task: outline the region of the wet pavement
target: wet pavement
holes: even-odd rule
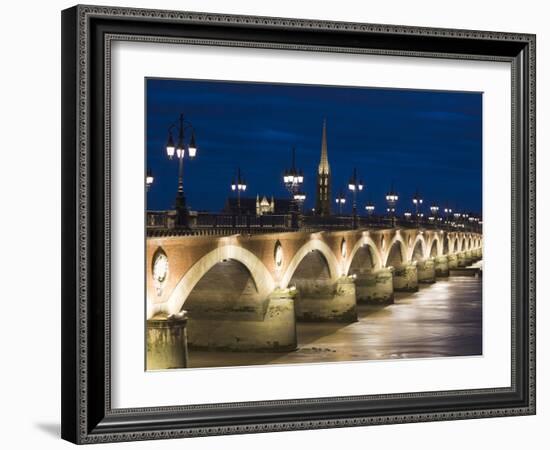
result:
[[[271,364],[314,363],[409,358],[480,355],[482,351],[482,306],[481,295],[482,283],[480,277],[460,276],[440,280],[430,285],[421,285],[417,293],[395,293],[395,304],[382,307],[358,305],[359,321],[351,324],[325,323],[297,323],[298,349],[287,353],[201,351],[189,350],[189,367],[214,367]]]

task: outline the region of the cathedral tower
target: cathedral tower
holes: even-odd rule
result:
[[[320,162],[318,168],[316,198],[316,206],[315,208],[316,214],[323,216],[329,216],[331,212],[331,179],[330,166],[328,160],[326,129],[326,120],[324,120],[322,132],[321,155]]]

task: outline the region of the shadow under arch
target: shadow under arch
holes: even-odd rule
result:
[[[265,306],[264,301],[268,298],[260,295],[253,275],[245,265],[236,259],[226,259],[217,263],[207,271],[195,285],[185,301],[185,309],[189,314],[190,318],[202,314],[209,315],[218,312],[236,311],[249,313],[264,310],[261,306]]]
[[[345,263],[344,273],[350,276],[353,264],[360,262],[356,259],[359,258],[366,262],[370,261],[371,269],[378,269],[382,268],[382,258],[381,254],[373,240],[368,236],[364,236],[357,241]]]
[[[386,254],[384,267],[395,266],[399,266],[407,262],[407,249],[405,244],[403,240],[400,236],[395,236],[392,240],[389,246]]]
[[[438,238],[434,238],[431,242],[429,250],[429,254],[426,256],[430,258],[435,257],[439,255],[439,240]]]
[[[275,283],[271,274],[262,261],[251,252],[240,246],[232,245],[226,245],[217,248],[208,253],[198,260],[181,278],[165,303],[158,305],[150,305],[149,300],[147,306],[147,319],[159,312],[163,312],[170,315],[178,313],[182,308],[189,295],[196,285],[215,265],[224,260],[235,260],[245,266],[252,276],[259,296],[266,297],[275,289]]]
[[[418,261],[423,259],[426,257],[427,247],[426,241],[423,235],[419,233],[416,237],[414,242],[409,250],[409,253],[407,259],[409,261]]]
[[[316,251],[323,256],[327,266],[330,279],[335,280],[339,277],[338,266],[336,257],[328,245],[319,239],[311,239],[299,249],[291,260],[284,274],[281,279],[280,286],[283,289],[288,287],[290,281],[293,277],[295,272],[304,258],[306,258],[308,254]]]

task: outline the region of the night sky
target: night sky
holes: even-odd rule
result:
[[[288,198],[282,182],[283,171],[291,165],[291,149],[295,146],[297,167],[304,170],[307,211],[315,205],[316,170],[319,162],[323,118],[327,120],[328,154],[332,175],[332,211],[338,211],[333,197],[345,188],[355,166],[367,189],[358,195],[359,212],[363,212],[367,199],[374,203],[378,214],[386,210],[384,196],[392,184],[400,196],[397,211],[413,210],[411,199],[417,187],[423,197],[425,211],[433,202],[443,208],[446,204],[457,210],[480,213],[482,201],[482,94],[459,92],[252,83],[146,79],[147,108],[146,126],[147,166],[152,169],[155,180],[148,194],[148,210],[173,209],[177,185],[177,159],[168,160],[165,149],[169,127],[182,112],[195,128],[198,151],[195,160],[184,160],[184,188],[189,209],[204,211],[220,211],[231,192],[230,184],[239,166],[248,184],[246,196],[264,195]],[[345,209],[351,210],[350,194]]]

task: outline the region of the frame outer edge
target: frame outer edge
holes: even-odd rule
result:
[[[78,240],[77,231],[77,189],[76,176],[77,160],[76,156],[77,140],[77,61],[77,20],[78,12],[76,6],[61,12],[62,31],[61,86],[62,95],[61,130],[61,148],[62,158],[61,162],[62,208],[61,228],[62,254],[62,280],[61,299],[62,303],[61,354],[61,437],[74,443],[78,442],[78,368],[78,319],[77,300],[78,296],[77,275],[78,264],[76,246]]]
[[[62,15],[63,36],[62,51],[62,180],[62,315],[62,437],[76,443],[90,443],[261,432],[398,423],[403,423],[531,414],[535,414],[535,222],[535,35],[524,34],[341,22],[300,19],[246,16],[80,5],[64,11]],[[528,170],[525,196],[528,201],[527,233],[521,235],[528,238],[528,270],[527,285],[529,294],[528,301],[528,343],[524,363],[527,367],[529,376],[528,389],[529,398],[525,406],[440,413],[418,413],[406,415],[346,418],[260,424],[245,426],[208,426],[188,429],[139,431],[106,434],[88,429],[87,369],[89,348],[87,314],[89,314],[88,267],[89,236],[88,231],[88,190],[89,186],[88,147],[89,108],[88,99],[89,32],[88,27],[90,17],[125,17],[135,19],[166,22],[246,25],[251,28],[272,27],[280,30],[305,28],[321,30],[371,32],[451,38],[455,37],[523,43],[528,51],[527,77],[525,91],[528,95],[523,122],[528,125],[528,139],[524,139]]]

